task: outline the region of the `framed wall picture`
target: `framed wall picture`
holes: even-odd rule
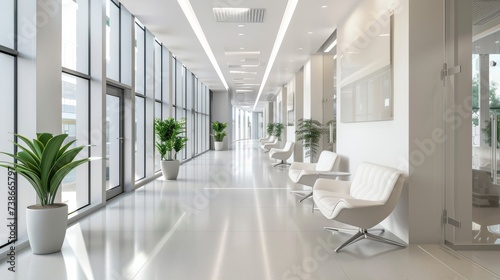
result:
[[[393,63],[392,65],[393,18],[391,10],[386,13],[381,15],[379,19],[368,22],[361,26],[366,26],[365,32],[358,32],[358,36],[349,40],[344,41],[344,45],[339,48],[340,77],[341,111],[341,122],[345,123],[389,120],[393,120]]]

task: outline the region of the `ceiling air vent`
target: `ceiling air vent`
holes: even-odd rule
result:
[[[214,15],[217,22],[250,23],[260,23],[264,22],[264,20],[266,9],[261,9],[239,8],[213,8]]]
[[[473,16],[473,25],[483,25],[500,16],[500,1],[496,0],[474,0],[472,4]]]

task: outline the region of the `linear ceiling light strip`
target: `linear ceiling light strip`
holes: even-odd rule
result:
[[[230,89],[224,77],[220,68],[207,40],[202,28],[190,3],[189,0],[177,0],[180,6],[189,22],[199,41],[206,53],[214,68],[226,90]]]
[[[270,72],[273,66],[282,43],[285,35],[289,26],[295,10],[298,4],[298,0],[289,0],[287,4],[279,30],[275,41],[267,67],[264,74],[263,78],[253,109],[255,111],[265,86],[269,77]]]

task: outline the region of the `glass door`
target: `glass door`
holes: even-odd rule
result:
[[[498,176],[500,153],[497,128],[500,111],[500,90],[497,90],[500,80],[500,41],[500,25],[496,24],[491,15],[500,12],[500,1],[478,1],[473,5],[466,5],[459,0],[445,0],[446,26],[445,63],[443,70],[445,92],[443,96],[444,112],[455,111],[454,122],[444,122],[447,138],[445,156],[446,174],[444,174],[445,188],[445,241],[455,245],[472,246],[479,249],[487,249],[500,243],[500,210],[499,203],[500,187]],[[472,44],[463,40],[471,29],[460,23],[460,17],[472,17]],[[461,182],[457,174],[469,168],[471,181]],[[472,79],[466,90],[463,84],[464,79]],[[471,149],[466,149],[462,144],[470,140]],[[465,110],[472,110],[470,118],[464,114]],[[471,155],[472,162],[464,162]]]
[[[123,90],[113,87],[107,86],[106,105],[106,198],[109,199],[123,192],[123,139]]]
[[[498,87],[500,80],[500,66],[497,66],[500,61],[500,26],[497,26],[488,33],[473,34],[472,73],[473,123],[473,147],[472,160],[473,171],[472,186],[472,243],[484,245],[500,244],[500,219],[499,196],[500,192],[499,167],[500,153],[498,141],[498,121],[500,117],[500,91]]]

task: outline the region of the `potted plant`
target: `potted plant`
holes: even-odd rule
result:
[[[272,133],[274,133],[275,125],[274,123],[273,123],[268,123],[267,126],[267,130],[266,130],[269,137],[275,134]]]
[[[25,143],[13,143],[18,147],[19,151],[17,154],[1,153],[15,159],[14,163],[4,161],[0,163],[1,166],[13,171],[27,179],[34,189],[37,195],[40,204],[28,206],[26,219],[28,236],[33,254],[48,254],[60,251],[63,243],[67,227],[68,207],[66,204],[54,202],[58,190],[64,177],[76,167],[89,161],[91,158],[75,159],[79,152],[87,146],[72,147],[76,140],[63,144],[68,134],[53,135],[49,133],[38,133],[36,139],[31,140],[19,134],[14,135]]]
[[[313,158],[316,156],[318,151],[320,138],[321,138],[322,134],[326,133],[327,131],[320,122],[312,119],[299,119],[297,129],[295,132],[297,137],[297,141],[303,141],[303,145],[306,151],[306,157],[310,156]]]
[[[283,140],[281,138],[282,132],[284,127],[282,123],[275,123],[274,126],[274,131],[275,135],[278,139],[278,141],[279,141]]]
[[[161,157],[161,167],[163,175],[166,180],[176,180],[178,175],[180,164],[179,160],[176,159],[176,154],[185,147],[188,138],[184,136],[186,121],[185,119],[176,120],[173,118],[168,118],[164,120],[157,118],[154,123],[155,133],[157,137],[156,142],[156,146]]]
[[[224,138],[227,134],[225,130],[227,126],[227,123],[223,122],[215,121],[216,122],[212,122],[212,128],[214,132],[213,136],[214,138],[214,146],[216,151],[219,151],[223,149],[223,140]]]

